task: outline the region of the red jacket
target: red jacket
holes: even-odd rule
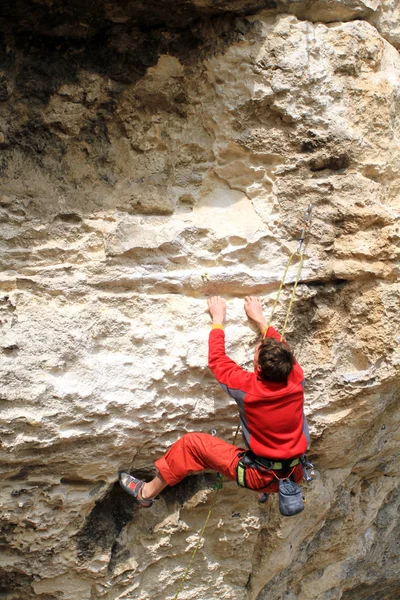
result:
[[[308,429],[303,410],[304,372],[296,361],[286,383],[275,383],[262,380],[255,372],[250,372],[243,369],[225,354],[225,332],[221,329],[212,329],[209,336],[209,356],[208,365],[222,387],[239,405],[240,417],[244,439],[248,447],[258,456],[273,459],[287,459],[299,456],[305,453],[309,442]],[[270,327],[267,332],[266,337],[282,338],[274,328]]]

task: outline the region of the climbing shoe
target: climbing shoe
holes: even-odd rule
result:
[[[263,504],[267,502],[269,497],[269,494],[263,493],[258,493],[258,502],[261,504]]]
[[[145,482],[137,478],[136,478],[125,472],[119,472],[119,482],[122,488],[129,494],[133,496],[142,507],[146,508],[150,508],[153,503],[153,499],[143,499],[141,491],[145,483]]]

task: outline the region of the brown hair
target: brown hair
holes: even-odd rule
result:
[[[274,338],[269,337],[263,339],[259,348],[258,361],[260,368],[260,377],[265,380],[273,382],[285,382],[287,379],[295,363],[295,359],[293,353],[288,345],[284,342],[279,341]]]

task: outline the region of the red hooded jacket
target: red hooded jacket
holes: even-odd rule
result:
[[[305,453],[309,442],[308,428],[303,409],[304,372],[296,360],[286,383],[269,382],[261,379],[256,372],[250,372],[243,369],[225,354],[225,333],[221,328],[211,329],[209,337],[209,354],[208,365],[223,389],[236,401],[239,407],[243,436],[248,447],[258,456],[275,460],[292,458],[300,456]],[[266,333],[266,337],[274,337],[281,341],[281,335],[271,326]]]

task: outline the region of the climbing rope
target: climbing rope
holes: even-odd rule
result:
[[[222,489],[222,475],[219,473],[217,473],[217,482],[214,484],[216,488],[216,492],[213,499],[211,506],[209,510],[204,524],[201,530],[195,547],[193,551],[188,565],[181,580],[179,587],[173,600],[177,600],[178,597],[186,580],[187,576],[195,558],[206,528],[216,503],[216,502],[220,489]]]
[[[304,254],[304,244],[307,233],[311,223],[312,215],[312,206],[310,203],[304,212],[304,222],[297,249],[290,256],[287,263],[269,319],[267,328],[269,327],[273,317],[275,309],[281,293],[289,268],[294,257],[298,255],[300,259],[294,284],[282,331],[281,338],[282,339],[286,330],[287,325],[300,275],[303,264]],[[217,489],[215,494],[204,524],[201,530],[195,547],[193,551],[188,565],[183,575],[178,589],[173,600],[177,600],[185,582],[198,550],[206,528],[216,503],[220,489],[222,489],[222,475],[217,472],[217,482],[214,484]],[[240,427],[240,423],[237,427],[232,443],[235,444]],[[216,430],[212,430],[212,435],[216,435]]]
[[[275,310],[278,301],[286,279],[287,273],[294,257],[298,254],[300,259],[294,284],[285,319],[281,335],[281,341],[285,333],[289,317],[292,307],[303,264],[304,256],[305,239],[312,220],[312,206],[310,203],[304,211],[304,221],[298,245],[296,251],[291,254],[288,260],[270,315],[267,326],[267,331],[270,326]],[[232,443],[234,446],[240,429],[240,423],[237,427]]]
[[[237,427],[233,440],[232,444],[235,445],[236,441],[240,428],[240,422],[239,425]]]
[[[304,211],[304,221],[297,249],[290,255],[275,299],[267,325],[267,329],[270,327],[275,310],[282,290],[285,282],[288,271],[294,257],[298,255],[300,260],[299,261],[297,272],[285,319],[281,335],[281,341],[285,333],[289,317],[292,307],[303,264],[304,256],[304,248],[306,235],[311,224],[312,216],[312,206],[310,203]]]
[[[195,558],[209,520],[214,509],[219,492],[223,485],[222,480],[222,475],[218,472],[216,473],[217,481],[213,484],[216,488],[216,492],[213,499],[212,504],[207,515],[205,522],[199,534],[199,538],[193,551],[188,565],[181,580],[179,587],[175,596],[173,600],[177,600],[180,593],[187,578],[187,576]],[[240,427],[240,423],[237,427],[235,434],[233,438],[232,444],[235,445],[236,440]],[[217,433],[215,429],[212,430],[212,435],[216,435]]]

